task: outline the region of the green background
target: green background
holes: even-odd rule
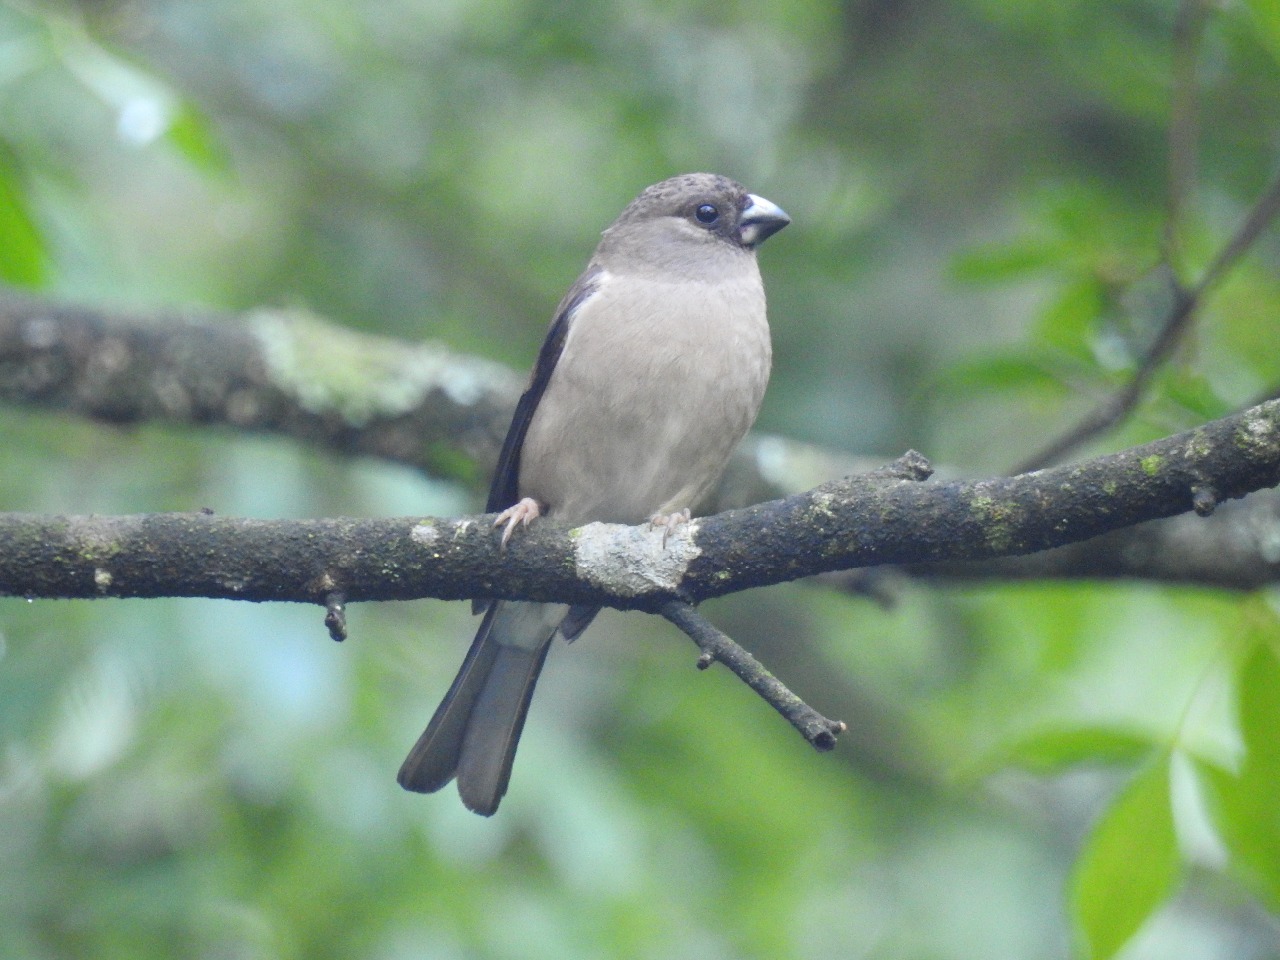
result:
[[[817,755],[726,670],[694,671],[693,648],[664,621],[607,611],[581,643],[555,649],[530,717],[509,795],[492,821],[470,816],[452,794],[404,794],[393,775],[455,671],[475,626],[465,604],[428,602],[355,606],[348,644],[329,643],[316,608],[194,601],[0,602],[0,957],[417,958],[1036,958],[1092,955],[1205,960],[1280,956],[1280,668],[1275,590],[1256,597],[1136,584],[927,586],[887,576],[888,605],[801,583],[710,602],[705,611],[818,709],[853,726],[835,754]],[[775,343],[775,371],[758,429],[876,459],[918,448],[955,476],[1006,472],[1122,382],[1168,308],[1168,270],[1194,281],[1264,188],[1280,154],[1280,7],[1266,0],[1214,7],[1198,44],[1199,166],[1175,218],[1176,254],[1163,269],[1175,3],[881,0],[867,3],[451,0],[141,0],[63,4],[0,0],[0,279],[54,298],[143,313],[163,307],[303,307],[357,330],[447,345],[527,369],[560,297],[613,217],[644,185],[690,169],[723,172],[786,208],[795,223],[761,249]],[[124,430],[11,407],[0,412],[0,509],[57,513],[196,510],[262,518],[475,512],[482,494],[385,463],[337,459],[289,440],[153,427]],[[1280,385],[1280,241],[1268,233],[1213,293],[1188,341],[1133,420],[1091,449],[1116,449],[1221,415]]]

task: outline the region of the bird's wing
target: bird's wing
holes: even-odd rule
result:
[[[525,437],[540,401],[552,376],[563,349],[569,327],[576,312],[596,291],[602,270],[593,264],[575,282],[559,305],[540,351],[527,388],[520,398],[498,459],[485,512],[499,512],[519,501],[518,485],[521,453]]]
[[[488,513],[500,512],[519,501],[518,485],[521,453],[525,437],[538,405],[547,387],[561,354],[573,316],[597,289],[601,269],[593,264],[576,280],[558,306],[534,367],[529,384],[519,400],[501,450],[492,481],[486,507]],[[491,601],[476,597],[471,603],[474,615],[484,612],[491,606]],[[591,620],[588,616],[582,627]]]

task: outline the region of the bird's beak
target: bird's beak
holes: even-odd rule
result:
[[[739,231],[741,242],[748,247],[754,247],[792,222],[789,217],[779,206],[764,198],[753,194],[748,194],[748,204],[741,215]]]

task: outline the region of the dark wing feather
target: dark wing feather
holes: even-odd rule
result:
[[[596,290],[601,269],[593,265],[578,278],[561,302],[540,351],[527,388],[520,398],[502,448],[494,474],[485,512],[500,512],[520,500],[518,488],[521,450],[531,422],[560,357],[573,314]]]
[[[518,402],[495,469],[486,506],[486,513],[500,512],[519,501],[519,476],[521,452],[528,429],[561,355],[573,314],[597,290],[601,269],[592,264],[575,282],[560,303],[537,358],[529,384]],[[472,602],[473,614],[479,614],[488,609],[490,601],[476,597]]]

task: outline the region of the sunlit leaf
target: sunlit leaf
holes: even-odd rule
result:
[[[1148,755],[1154,746],[1151,737],[1139,731],[1114,728],[1081,726],[1065,727],[1038,730],[1005,744],[998,750],[985,757],[982,766],[989,770],[1012,766],[1038,773],[1049,774],[1081,762],[1132,763]]]
[[[0,279],[12,284],[26,286],[39,286],[46,278],[46,253],[41,236],[29,212],[21,186],[14,172],[0,154]]]
[[[1124,789],[1094,827],[1077,864],[1072,884],[1072,906],[1076,922],[1087,948],[1087,955],[1095,960],[1110,960],[1168,898],[1179,878],[1179,862],[1169,792],[1169,766],[1167,758],[1145,769]]]
[[[1207,420],[1224,416],[1231,412],[1233,406],[1228,403],[1214,390],[1212,382],[1206,377],[1187,373],[1168,378],[1164,388],[1169,397],[1180,406],[1200,419]]]
[[[1246,0],[1246,5],[1252,14],[1252,20],[1260,40],[1275,59],[1280,62],[1280,0]]]
[[[1036,330],[1045,342],[1076,355],[1085,356],[1089,353],[1088,345],[1093,335],[1105,307],[1106,297],[1102,285],[1092,278],[1085,277],[1062,288],[1054,301],[1042,314]]]
[[[224,149],[211,129],[206,118],[188,102],[182,102],[170,119],[166,135],[167,139],[195,166],[207,172],[220,172],[227,168],[227,159]]]
[[[1219,828],[1231,855],[1233,865],[1243,872],[1274,908],[1280,908],[1280,730],[1280,659],[1265,639],[1260,637],[1249,657],[1243,662],[1240,672],[1240,733],[1246,753],[1237,776],[1214,770],[1203,771],[1213,801]]]

